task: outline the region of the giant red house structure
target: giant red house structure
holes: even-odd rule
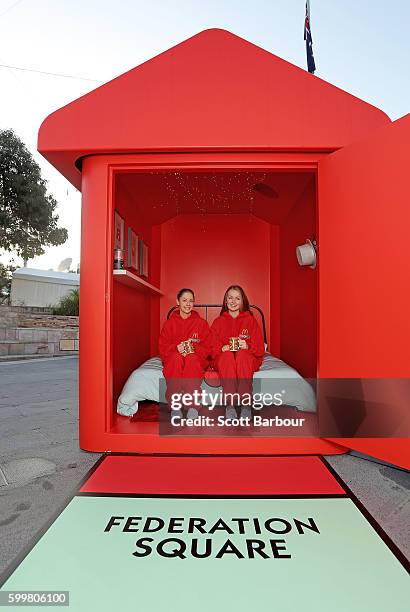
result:
[[[409,267],[407,250],[410,211],[406,187],[410,115],[392,123],[382,111],[225,30],[212,29],[196,35],[73,102],[46,118],[39,132],[38,150],[82,193],[80,376],[80,444],[86,450],[155,453],[226,453],[255,454],[344,452],[350,446],[403,464],[405,448],[400,440],[328,440],[317,438],[184,438],[159,436],[157,423],[133,423],[115,413],[116,399],[129,373],[157,350],[159,330],[180,286],[193,286],[201,303],[219,303],[227,284],[239,282],[266,314],[269,349],[307,377],[338,378],[408,378],[410,373]],[[148,277],[113,275],[113,235],[114,209],[125,219],[125,230],[131,226],[149,247]],[[309,238],[318,240],[318,265],[315,270],[298,266],[294,248]]]

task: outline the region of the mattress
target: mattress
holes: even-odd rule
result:
[[[281,397],[283,405],[292,406],[303,412],[316,412],[316,397],[312,387],[296,370],[266,351],[262,363],[258,371],[253,374],[253,393],[259,395]],[[162,363],[160,357],[152,357],[132,372],[125,384],[117,403],[117,412],[124,416],[131,416],[138,412],[138,403],[145,400],[160,402],[160,391],[165,389],[162,371]],[[201,388],[209,393],[222,393],[222,388],[208,386],[204,380]],[[165,400],[161,396],[161,401]]]

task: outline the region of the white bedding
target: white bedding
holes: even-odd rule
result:
[[[295,407],[304,412],[316,412],[316,400],[314,392],[311,386],[297,371],[278,358],[273,357],[270,353],[266,352],[260,369],[254,375],[254,393],[274,394],[278,393],[282,394],[283,404]],[[138,368],[132,372],[125,384],[117,404],[117,412],[124,416],[133,416],[138,410],[138,403],[145,400],[159,402],[160,379],[162,379],[162,363],[160,357],[153,357],[145,362]],[[218,388],[210,387],[203,381],[201,387],[209,392],[218,392]]]

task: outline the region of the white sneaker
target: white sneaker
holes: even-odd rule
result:
[[[241,412],[240,414],[241,418],[247,418],[251,419],[252,417],[252,411],[250,407],[244,407],[246,406],[242,407],[241,408]]]
[[[198,417],[199,415],[199,413],[197,409],[192,407],[190,407],[187,412],[187,413],[186,417],[189,419],[194,419]]]
[[[225,420],[232,420],[237,418],[237,413],[235,408],[231,406],[230,406],[226,408],[225,413]]]

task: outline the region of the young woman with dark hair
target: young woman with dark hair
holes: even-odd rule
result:
[[[223,299],[223,303],[220,315],[213,323],[211,327],[212,355],[215,365],[219,372],[221,378],[224,394],[232,394],[232,398],[240,403],[245,394],[252,394],[253,373],[258,370],[262,362],[265,349],[262,332],[249,307],[249,301],[242,287],[232,284],[226,291]],[[226,407],[226,419],[232,419],[238,417],[235,408],[231,405]],[[241,417],[251,416],[251,407],[242,405]]]
[[[188,393],[192,395],[197,389],[200,393],[203,376],[208,363],[207,359],[211,351],[209,327],[208,323],[194,310],[195,295],[192,289],[184,288],[178,292],[176,302],[178,307],[164,324],[159,339],[159,350],[161,359],[163,363],[163,372],[167,385],[166,401],[170,402],[173,393]],[[198,414],[198,406],[189,408],[187,418],[195,418]]]

